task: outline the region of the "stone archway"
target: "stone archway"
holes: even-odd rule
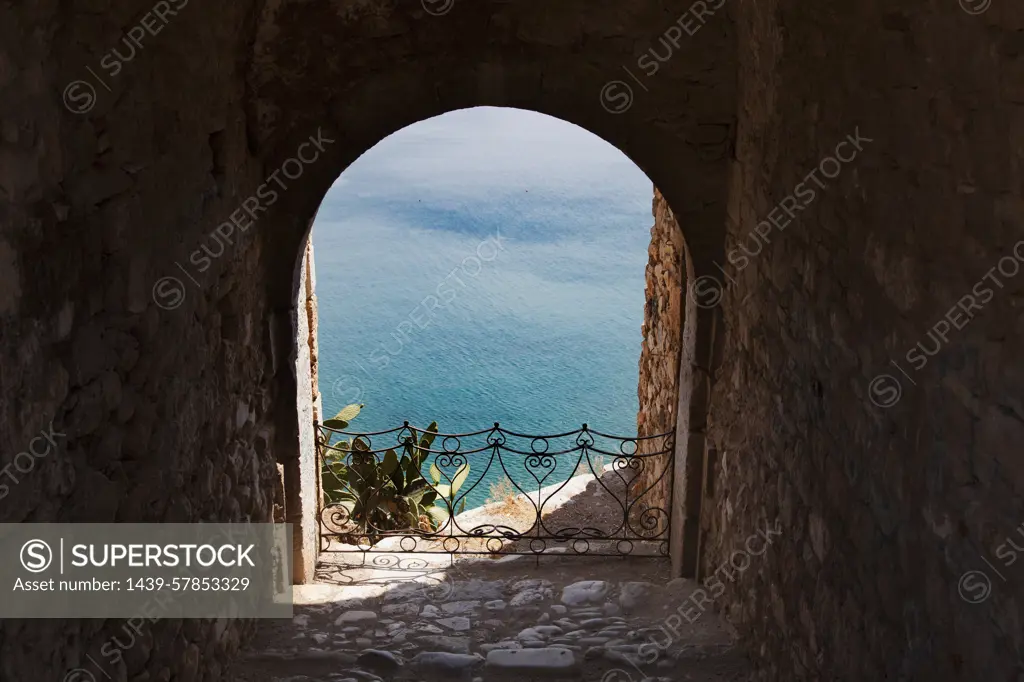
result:
[[[965,0],[926,6],[916,3],[687,2],[587,0],[427,0],[284,1],[263,3],[156,3],[157,19],[136,3],[113,1],[97,12],[64,2],[0,6],[0,436],[3,440],[0,520],[149,521],[269,520],[277,465],[299,457],[293,279],[310,218],[333,178],[376,140],[417,120],[472,104],[517,106],[576,122],[623,150],[658,184],[686,231],[694,282],[725,267],[731,282],[718,308],[694,308],[699,332],[680,367],[701,384],[679,414],[692,436],[685,488],[702,485],[708,504],[694,533],[707,535],[705,558],[693,563],[724,584],[703,594],[740,626],[769,679],[1012,679],[1020,670],[1020,580],[1002,572],[979,584],[1019,524],[1021,409],[1019,334],[1021,182],[1019,11],[1009,3]],[[120,679],[218,679],[247,626],[206,621],[154,624],[151,642],[110,668]],[[13,679],[57,679],[100,649],[116,626],[71,621],[2,624],[0,674]],[[320,128],[333,142],[280,192],[258,219],[216,232]],[[830,162],[796,220],[774,209],[850,136],[866,145],[854,163]],[[11,461],[50,425],[68,439],[48,456]],[[948,343],[921,367],[903,362],[922,337],[939,333]],[[771,550],[747,543],[764,522],[783,524]],[[762,224],[756,259],[727,258]],[[729,566],[739,546],[760,551],[756,570]]]
[[[300,257],[297,264],[292,297],[299,303],[292,316],[298,341],[296,360],[297,391],[300,405],[298,429],[299,457],[284,463],[284,485],[289,503],[286,518],[302,527],[301,546],[297,548],[296,559],[299,566],[314,567],[319,543],[315,538],[316,530],[306,525],[309,518],[318,518],[315,496],[305,494],[307,490],[318,490],[309,473],[316,470],[312,444],[313,436],[309,429],[310,415],[317,413],[315,386],[312,392],[313,402],[309,404],[309,391],[304,390],[311,378],[308,371],[310,354],[315,353],[315,342],[307,345],[312,323],[304,306],[308,303],[311,266],[307,233],[299,244]],[[691,384],[695,379],[690,364],[683,367],[673,361],[672,366],[679,375],[673,385],[661,387],[683,406],[683,416],[672,425],[678,430],[675,455],[676,469],[667,479],[677,504],[671,508],[672,522],[671,554],[674,574],[694,577],[697,571],[700,500],[702,495],[703,443],[700,433],[690,433],[690,423],[706,423],[707,400],[691,400]],[[686,342],[682,346],[689,364],[696,357],[701,308],[693,304],[700,299],[682,296],[680,301],[688,305],[687,315],[679,314],[674,323],[680,327],[674,332],[677,338]],[[312,139],[325,148],[323,162],[326,166],[331,158],[331,147],[338,141],[322,127]],[[676,266],[695,277],[689,249],[683,244],[674,256],[682,262]],[[698,389],[707,393],[707,386],[698,375]],[[709,326],[713,318],[706,314],[702,323]],[[288,382],[281,390],[292,391],[292,385]],[[670,217],[676,230],[680,229],[674,217]],[[667,206],[666,201],[659,192],[659,201]],[[669,510],[669,498],[661,500]],[[297,177],[299,164],[293,164]],[[305,224],[312,226],[311,217]],[[672,414],[678,414],[673,405]],[[309,140],[298,144],[311,144]]]
[[[487,5],[461,6],[442,16],[432,16],[413,4],[338,12],[325,5],[283,5],[264,15],[250,68],[249,111],[259,112],[247,134],[264,148],[267,160],[285,156],[312,135],[327,140],[322,159],[305,171],[298,186],[286,193],[264,220],[276,226],[267,258],[273,281],[292,280],[311,217],[334,179],[367,149],[397,130],[454,109],[485,105],[529,109],[580,125],[624,152],[657,184],[684,226],[691,281],[718,273],[712,266],[724,249],[728,165],[734,128],[735,65],[730,21],[724,14],[687,42],[671,29],[673,16],[653,7],[589,9],[589,32],[575,25],[578,15],[566,7],[544,10],[544,23],[536,25],[537,35],[524,40],[529,49],[505,54],[491,40],[484,60],[461,59],[447,52],[418,54],[417,59],[395,60],[387,54],[372,54],[370,35],[388,35],[398,49],[413,50],[413,22],[454,22],[446,28],[462,35],[480,35],[496,23],[529,27],[536,19],[511,4],[495,15]],[[623,12],[635,21],[663,22],[654,39],[669,30],[672,55],[650,79],[687,83],[681,91],[659,91],[642,81],[625,83],[637,60],[632,51],[608,40],[584,62],[563,54],[561,46],[591,39],[621,22]],[[673,541],[673,569],[679,574],[696,575],[704,440],[698,432],[677,439],[673,528],[682,534]],[[681,367],[680,387],[698,382],[700,393],[708,393],[703,374],[693,375],[692,365],[709,368],[714,309],[695,307],[686,318],[696,331],[686,336],[687,360]],[[689,391],[681,391],[685,404],[680,411],[679,433],[690,433],[690,424],[706,423],[707,400],[691,401]],[[675,118],[659,121],[657,111],[671,109],[672,98],[683,99],[712,94],[700,110],[679,109]],[[340,70],[341,61],[321,57],[341,50],[364,54],[365,68],[357,75]],[[281,38],[281,26],[318,25],[325,30],[303,38],[303,48]],[[297,554],[306,566],[313,564],[313,531],[302,531],[303,547]],[[289,518],[313,518],[313,500],[307,499],[301,512],[289,513]],[[304,455],[291,464],[305,471],[309,458]],[[284,377],[281,391],[294,394],[296,388]],[[286,308],[290,303],[279,293],[274,307]],[[519,44],[524,38],[516,32],[506,38]],[[554,26],[563,26],[566,32],[561,38]],[[630,104],[622,111],[615,111],[620,102]],[[298,471],[285,478],[298,480]],[[692,548],[684,558],[683,545]]]
[[[611,430],[611,434],[620,434],[622,439],[604,436],[605,440],[595,446],[604,452],[597,459],[606,459],[608,450],[621,452],[625,457],[618,463],[623,467],[629,466],[631,461],[627,457],[632,447],[642,456],[632,460],[629,470],[639,472],[637,480],[625,489],[614,492],[607,490],[605,502],[610,505],[620,504],[628,508],[630,521],[617,530],[611,519],[600,530],[586,523],[586,531],[578,528],[579,521],[574,519],[570,527],[560,527],[553,519],[550,526],[541,520],[541,512],[537,512],[537,528],[529,530],[530,542],[560,544],[562,549],[572,548],[573,555],[590,556],[599,552],[613,552],[607,556],[671,555],[674,562],[674,575],[684,574],[691,577],[695,576],[698,538],[695,533],[698,522],[700,487],[691,493],[699,498],[691,502],[691,510],[688,515],[672,524],[678,533],[671,532],[670,520],[673,515],[671,503],[674,479],[686,480],[685,467],[688,461],[700,473],[703,451],[689,455],[682,446],[679,450],[688,457],[676,456],[675,442],[691,442],[691,438],[674,436],[677,426],[676,409],[679,398],[679,358],[681,354],[684,324],[693,325],[697,318],[696,314],[684,319],[682,310],[686,300],[683,288],[683,274],[687,269],[688,255],[682,230],[662,194],[655,189],[654,211],[655,225],[649,238],[644,239],[645,253],[664,250],[658,257],[652,255],[648,268],[648,295],[673,299],[664,316],[654,321],[659,330],[641,341],[645,356],[641,361],[640,382],[646,385],[646,375],[656,376],[655,380],[646,386],[640,398],[640,408],[643,413],[650,394],[650,402],[657,403],[656,414],[640,428],[641,441],[636,440],[637,431],[627,427]],[[318,404],[319,388],[316,384],[316,302],[310,286],[314,267],[312,262],[313,238],[312,233],[306,238],[305,255],[300,261],[297,277],[298,307],[296,312],[298,345],[297,368],[300,422],[299,427],[300,457],[289,464],[288,474],[285,478],[288,499],[304,501],[303,488],[318,489],[308,479],[309,471],[321,468],[315,464],[306,428],[311,421],[308,414],[316,415],[323,411]],[[390,538],[390,542],[360,551],[355,549],[355,543],[349,544],[339,541],[340,529],[336,519],[342,516],[336,512],[340,508],[322,503],[317,506],[317,514],[320,543],[313,544],[303,533],[303,551],[310,553],[308,558],[298,557],[306,565],[320,564],[315,557],[317,552],[326,552],[332,565],[347,555],[347,560],[366,563],[373,557],[397,560],[387,548],[406,547],[406,559],[412,561],[417,553],[424,557],[429,548],[429,539],[417,535],[404,538],[406,542],[398,543],[398,537]],[[453,555],[471,553],[470,548],[490,539],[489,547],[501,547],[515,544],[511,538],[512,528],[486,528],[484,523],[475,527],[451,527],[441,532],[446,541],[445,550]],[[366,379],[371,375],[362,365],[374,366],[379,360],[363,356],[363,363],[356,362],[351,356],[353,349],[343,349],[345,364],[352,372],[344,372],[331,384],[336,394],[346,394],[339,406],[354,402],[362,403]],[[341,183],[347,184],[360,164],[369,162],[369,156],[376,154],[398,159],[403,151],[399,139],[421,127],[414,123],[381,141],[358,158],[354,168],[346,168],[332,184],[331,191],[337,201]],[[561,135],[568,134],[578,141],[581,138],[598,141],[575,126],[560,120],[508,107],[501,109],[489,108],[492,113],[514,113],[531,121],[543,121],[548,125],[558,121],[557,129]],[[540,447],[541,432],[534,432],[538,440],[531,445],[529,439],[508,443],[508,449],[499,447],[492,453],[495,457],[490,466],[495,470],[510,464],[518,464],[521,456],[516,447]],[[571,469],[563,478],[589,474],[588,465],[592,463],[589,456],[583,456],[582,463],[569,464],[576,451],[572,451],[558,459]],[[416,189],[415,199],[428,202],[432,178],[423,177],[424,184],[421,188],[419,178],[406,176],[410,185]],[[661,269],[663,265],[672,271],[671,280],[658,285],[663,291],[652,293],[651,268]],[[297,523],[303,523],[309,512],[301,503],[291,509],[287,517]],[[603,422],[608,416],[597,410],[580,415],[587,422]],[[655,337],[659,338],[670,336],[670,349],[662,348],[654,349]],[[579,427],[579,423],[561,423],[552,431],[562,431]],[[527,547],[525,539],[516,551],[536,552],[537,543]],[[478,471],[487,465],[487,457],[477,453],[482,460],[472,464]],[[685,543],[690,547],[689,552],[683,552],[684,538],[683,528],[688,526],[691,532]],[[318,135],[330,146],[336,142],[320,128]],[[369,237],[365,232],[357,235],[350,234],[347,243]],[[525,518],[517,520],[519,530],[526,531],[530,524]],[[518,480],[518,484],[528,490],[533,483],[528,476],[523,480]],[[545,495],[552,495],[557,484],[546,478],[545,486],[552,486]],[[459,110],[461,121],[476,108]],[[473,450],[483,442],[464,444],[462,449]],[[610,151],[604,140],[597,144],[607,155]],[[306,368],[313,357],[313,376],[309,377]],[[513,549],[509,548],[500,552],[494,549],[493,557],[502,556]],[[652,186],[649,178],[644,177],[646,192],[650,193]],[[576,532],[577,544],[572,544],[566,536]],[[438,122],[451,118],[442,115],[427,121]],[[554,451],[562,448],[553,439],[549,445]],[[611,155],[632,166],[619,152]],[[417,158],[421,163],[425,158],[422,149],[418,149]],[[311,380],[314,386],[311,392],[302,390]],[[615,534],[616,545],[602,533]],[[672,469],[672,462],[680,463],[678,475]],[[375,433],[374,442],[380,442],[384,437]],[[380,266],[391,261],[382,253],[383,258]],[[501,168],[501,160],[494,160],[493,166]],[[386,347],[382,346],[378,353],[384,357]],[[449,450],[446,445],[446,454],[451,455],[459,450]],[[544,177],[558,178],[559,174],[550,173]],[[322,202],[334,203],[328,195]],[[541,506],[551,508],[551,499]],[[450,135],[453,124],[449,123],[446,128]],[[683,403],[689,405],[690,399],[685,395]],[[686,500],[683,490],[677,497]],[[313,395],[313,404],[309,406],[309,395]],[[402,421],[398,421],[388,426],[400,426]],[[334,272],[334,282],[338,279],[340,273]],[[463,169],[457,167],[452,169],[453,174]],[[404,343],[396,336],[400,349]],[[328,418],[333,413],[328,403]],[[442,166],[441,171],[447,175],[448,169]],[[523,436],[504,435],[511,439]],[[599,551],[598,544],[608,545]],[[579,154],[578,147],[573,147],[572,151]],[[451,177],[447,176],[447,184],[451,184]],[[685,389],[688,394],[691,388],[688,384]],[[592,191],[589,196],[600,197]],[[496,133],[492,132],[487,136],[493,138]],[[569,154],[567,158],[571,161],[574,155]],[[479,109],[482,115],[488,109]],[[469,442],[472,438],[462,434]],[[695,336],[691,328],[689,336]],[[543,151],[548,154],[548,145]],[[615,191],[622,188],[608,188]],[[671,374],[670,381],[665,374]],[[352,195],[351,187],[347,194]],[[424,313],[429,318],[431,313]]]

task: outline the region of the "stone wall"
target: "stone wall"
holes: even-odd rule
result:
[[[741,114],[731,183],[720,347],[711,414],[711,495],[704,503],[708,588],[750,641],[764,680],[1021,680],[1023,573],[1007,543],[1022,519],[1024,416],[1024,371],[1020,356],[1024,211],[1024,6],[1002,2],[971,15],[969,3],[800,3],[789,0],[739,0]]]
[[[140,21],[139,3],[105,3],[101,13],[82,12],[48,2],[0,6],[0,468],[5,467],[50,425],[64,436],[0,498],[0,522],[131,522],[269,521],[273,514],[278,462],[294,452],[295,395],[281,388],[294,342],[290,280],[265,287],[267,251],[258,235],[273,218],[267,215],[247,231],[214,233],[253,192],[268,169],[251,148],[240,104],[245,92],[244,62],[226,55],[241,53],[252,14],[247,2],[215,7],[190,3],[135,55],[92,99],[61,99],[66,87],[102,69],[97,62],[113,47],[128,55],[123,32]],[[73,668],[86,670],[77,679],[216,681],[253,624],[236,620],[157,620],[132,631],[124,620],[0,621],[0,681],[59,680]]]
[[[679,365],[682,349],[683,293],[685,257],[682,231],[663,195],[655,188],[652,210],[654,218],[645,283],[645,303],[638,385],[639,409],[637,420],[638,434],[640,438],[675,432],[678,397]],[[638,454],[651,456],[644,459],[644,467],[631,495],[639,496],[643,506],[665,511],[669,509],[673,474],[669,455],[652,455],[667,450],[674,453],[674,439],[655,438],[638,442]]]

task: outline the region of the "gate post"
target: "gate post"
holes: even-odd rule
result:
[[[697,578],[699,562],[701,509],[704,489],[706,449],[706,431],[711,395],[711,363],[716,314],[714,308],[699,307],[687,284],[693,280],[692,270],[687,268],[687,281],[684,285],[685,298],[681,355],[679,367],[678,396],[671,518],[670,551],[673,577]]]
[[[289,320],[283,320],[291,337],[288,341],[293,349],[288,368],[282,368],[295,392],[295,409],[288,410],[287,425],[279,434],[279,451],[284,470],[286,522],[293,524],[293,579],[298,584],[313,582],[320,544],[319,519],[320,495],[316,423],[320,419],[321,405],[316,376],[317,353],[316,342],[316,306],[312,240],[310,232],[298,263]]]

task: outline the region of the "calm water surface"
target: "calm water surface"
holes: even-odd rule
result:
[[[352,401],[367,405],[351,428],[365,431],[390,429],[406,420],[424,426],[435,419],[443,432],[475,431],[499,422],[509,430],[548,435],[578,428],[584,422],[601,431],[631,436],[636,434],[637,386],[652,190],[650,180],[618,150],[580,128],[539,114],[509,109],[476,108],[452,113],[408,127],[383,141],[346,170],[326,197],[313,227],[319,307],[320,388],[328,417]],[[468,508],[484,502],[491,484],[503,475],[495,463],[487,473],[487,456],[473,455]],[[555,470],[539,474],[545,486],[565,478],[575,465],[560,461]],[[536,489],[538,480],[514,474],[518,483]],[[517,456],[507,455],[505,464],[520,472]]]

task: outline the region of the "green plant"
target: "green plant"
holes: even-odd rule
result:
[[[459,468],[449,486],[441,483],[441,473],[434,462],[430,464],[429,472],[433,485],[429,485],[422,472],[438,430],[437,423],[433,421],[422,435],[411,427],[403,444],[397,449],[387,449],[381,458],[361,435],[331,443],[336,434],[329,435],[322,444],[323,455],[322,484],[325,504],[343,507],[353,532],[375,543],[388,531],[411,529],[433,532],[447,523],[449,516],[447,509],[453,508],[458,491],[468,476],[470,468],[468,463]],[[325,427],[344,430],[363,408],[362,403],[345,406],[334,418],[324,422]],[[461,501],[459,513],[465,509],[465,500]],[[446,506],[438,505],[443,500]]]

